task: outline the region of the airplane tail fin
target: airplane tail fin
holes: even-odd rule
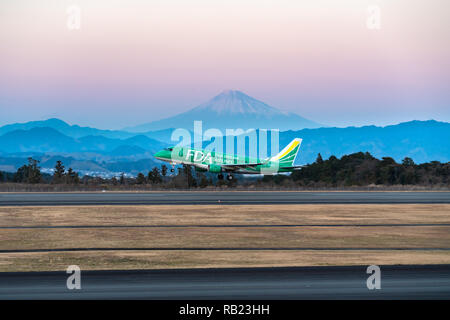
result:
[[[278,161],[280,166],[286,166],[291,167],[295,161],[296,158],[301,145],[302,139],[298,138],[296,138],[290,142],[283,150],[269,160],[272,161]]]

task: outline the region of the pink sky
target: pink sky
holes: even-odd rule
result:
[[[119,128],[170,116],[195,106],[226,89],[237,89],[278,108],[294,112],[318,122],[330,125],[388,124],[415,119],[433,119],[450,121],[450,2],[442,0],[411,0],[381,1],[373,0],[263,1],[259,0],[197,1],[166,0],[154,1],[81,0],[63,1],[4,0],[0,4],[0,124],[57,117],[69,122],[106,128]],[[74,4],[81,8],[81,29],[72,31],[67,28],[67,7]],[[376,30],[367,29],[368,5],[377,5],[381,10],[381,28]]]

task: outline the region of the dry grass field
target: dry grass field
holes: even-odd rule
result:
[[[83,269],[133,269],[166,268],[223,267],[335,265],[370,264],[417,264],[450,263],[450,250],[388,250],[395,249],[450,248],[450,205],[257,205],[225,206],[219,205],[193,206],[109,206],[49,207],[0,207],[0,250],[17,250],[83,248],[221,248],[225,250],[169,250],[154,251],[148,250],[132,251],[114,250],[110,251],[58,252],[38,252],[0,253],[0,271],[19,271],[64,270],[68,265],[77,264]],[[226,250],[228,248],[316,248],[320,249],[365,248],[372,250],[337,251],[333,250],[272,250],[262,251]],[[85,226],[80,228],[45,228],[45,226]],[[294,227],[268,227],[263,225],[302,225]],[[355,226],[355,225],[392,224],[393,226]],[[399,224],[414,224],[414,226],[395,226]],[[22,228],[39,225],[43,228]],[[222,225],[233,225],[233,227],[219,227]],[[329,225],[325,226],[307,226],[303,225]],[[419,224],[433,224],[424,227]],[[235,225],[253,225],[242,227]],[[6,227],[23,227],[14,229]]]
[[[345,248],[351,247],[374,248],[436,248],[449,247],[450,241],[450,226],[421,227],[308,227],[238,228],[93,228],[71,229],[9,229],[0,231],[0,250],[25,249],[90,248],[190,248],[200,247],[213,248],[293,248],[297,247],[310,248]]]
[[[241,267],[300,266],[360,265],[413,264],[450,264],[450,252],[410,251],[318,251],[306,250],[306,251],[163,251],[141,251],[137,252],[121,251],[60,252],[42,253],[28,253],[0,254],[0,271],[46,271],[50,270],[63,271],[70,265],[78,265],[83,270],[163,269],[168,268],[198,268]]]
[[[428,204],[422,205],[414,204],[390,205],[378,204],[374,205],[358,204],[335,204],[331,205],[309,204],[296,205],[180,205],[170,206],[166,205],[148,206],[68,206],[60,207],[56,206],[42,207],[0,207],[0,226],[73,225],[168,225],[176,224],[187,225],[234,224],[232,225],[253,224],[361,224],[416,223],[450,223],[450,204]]]

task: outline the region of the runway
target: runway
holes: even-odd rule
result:
[[[232,300],[249,299],[257,300],[272,299],[286,300],[293,299],[450,299],[450,265],[429,265],[421,266],[414,265],[410,266],[381,266],[381,290],[368,290],[366,283],[369,276],[366,272],[367,266],[335,267],[258,268],[238,269],[202,269],[135,271],[81,271],[81,290],[70,290],[65,286],[68,275],[64,272],[0,273],[0,299],[173,299],[177,300],[226,299]]]
[[[281,191],[259,192],[228,192],[224,191],[208,192],[196,191],[198,192],[138,192],[134,193],[128,192],[66,193],[0,193],[0,206],[46,206],[99,205],[210,205],[214,204],[233,205],[258,204],[446,204],[450,203],[450,192],[297,192]]]

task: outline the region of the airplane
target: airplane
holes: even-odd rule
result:
[[[296,137],[280,152],[276,155],[263,160],[235,155],[221,154],[212,151],[198,150],[191,148],[178,146],[166,148],[157,152],[154,156],[156,159],[168,162],[172,165],[171,172],[174,172],[174,166],[177,164],[193,165],[198,172],[210,172],[218,174],[218,179],[222,180],[224,177],[223,173],[228,173],[227,180],[232,181],[233,177],[232,173],[245,174],[256,174],[271,175],[279,173],[293,172],[294,170],[298,170],[304,166],[294,166],[295,160],[301,145],[302,139]]]

